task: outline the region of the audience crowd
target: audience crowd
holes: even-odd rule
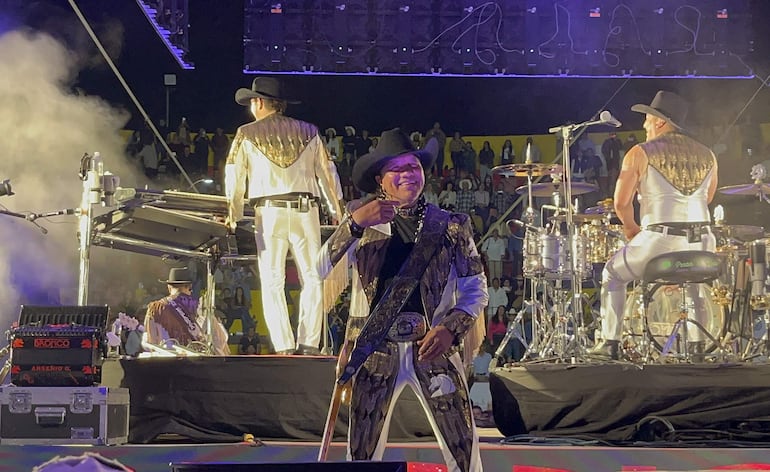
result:
[[[519,220],[527,204],[525,188],[528,179],[511,175],[510,168],[499,167],[525,163],[561,163],[562,144],[552,136],[466,137],[454,130],[450,137],[437,122],[425,132],[415,131],[409,134],[418,149],[432,138],[437,139],[441,150],[434,166],[426,176],[425,195],[428,201],[448,210],[468,213],[473,221],[476,239],[486,267],[490,298],[486,314],[487,337],[473,365],[472,380],[475,384],[471,391],[478,423],[491,422],[487,377],[490,363],[520,360],[524,354],[524,346],[516,337],[531,337],[531,317],[523,300],[524,231],[518,227],[510,228],[502,222],[515,218]],[[256,318],[260,308],[252,306],[252,291],[259,289],[254,267],[248,265],[218,269],[216,275],[216,312],[230,333],[234,352],[241,354],[272,353],[268,336],[259,336]],[[571,147],[569,156],[573,182],[593,184],[597,190],[578,196],[578,209],[582,210],[612,196],[624,153],[639,141],[634,133],[625,131],[623,138],[614,132],[601,134],[598,142],[589,134],[582,134]],[[201,127],[195,133],[184,118],[173,131],[161,120],[159,128],[169,147],[192,180],[212,182],[197,189],[207,193],[222,194],[224,164],[230,145],[230,138],[221,127],[211,134]],[[327,128],[322,133],[330,158],[335,162],[346,202],[362,196],[352,185],[352,169],[356,160],[376,148],[378,138],[368,130],[348,125],[340,128]],[[128,141],[127,153],[159,188],[184,187],[179,170],[148,125],[134,132]],[[127,313],[141,313],[146,303],[161,296],[161,287],[151,283],[140,284],[138,289],[128,291],[114,304]],[[328,335],[333,352],[337,352],[342,342],[349,304],[349,295],[344,293],[328,317]],[[514,319],[518,335],[501,348],[501,343],[509,329],[514,329]],[[288,283],[287,298],[294,305],[298,284]],[[534,200],[537,207],[550,201],[540,196]],[[200,293],[201,282],[196,285],[196,293]],[[198,272],[203,276],[206,270],[201,267]],[[296,324],[296,308],[292,314]]]

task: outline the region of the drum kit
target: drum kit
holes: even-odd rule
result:
[[[598,186],[583,182],[564,182],[562,166],[553,164],[526,163],[498,166],[492,170],[506,176],[527,177],[527,183],[515,191],[528,197],[528,205],[521,219],[507,220],[512,235],[523,229],[523,274],[525,281],[523,306],[509,325],[508,331],[494,357],[495,364],[501,357],[512,338],[518,339],[526,349],[519,361],[589,362],[588,349],[594,344],[600,321],[597,310],[601,270],[610,257],[626,243],[622,227],[614,212],[613,199],[603,200],[579,213],[566,197],[598,191]],[[732,360],[765,359],[770,355],[770,294],[766,287],[765,262],[770,255],[763,227],[747,225],[725,225],[722,207],[716,207],[712,229],[717,239],[717,253],[721,262],[721,276],[709,284],[702,284],[697,288],[706,302],[699,317],[709,340],[705,347],[710,359]],[[622,344],[627,360],[669,362],[678,349],[666,341],[675,330],[685,302],[676,286],[657,287],[650,295],[645,309],[640,285],[629,286],[624,315],[624,337]],[[725,195],[752,195],[769,202],[770,184],[759,183],[721,187],[718,191]],[[551,204],[539,204],[539,220],[533,206],[535,198],[551,197]],[[532,181],[543,176],[552,180],[544,183]],[[694,305],[688,294],[688,309],[694,310]],[[583,283],[594,287],[583,292]]]
[[[514,219],[508,221],[511,230],[524,229],[523,244],[523,274],[528,286],[525,291],[530,296],[522,305],[522,309],[511,324],[507,337],[501,345],[503,349],[510,337],[517,337],[526,347],[525,358],[548,358],[571,359],[584,356],[586,349],[590,344],[588,333],[589,323],[584,323],[583,316],[573,315],[583,310],[582,282],[594,277],[593,263],[605,261],[604,256],[619,244],[616,240],[619,235],[613,218],[611,201],[579,213],[565,206],[572,197],[600,190],[597,185],[584,182],[572,182],[565,178],[565,170],[561,165],[538,163],[524,163],[499,166],[492,171],[506,176],[527,177],[527,183],[516,189],[516,193],[527,196],[528,205],[521,220]],[[535,215],[534,198],[550,198],[550,203],[539,205],[540,215]],[[532,321],[531,333],[523,334],[522,323],[526,316]],[[534,178],[551,178],[546,182],[533,182]]]

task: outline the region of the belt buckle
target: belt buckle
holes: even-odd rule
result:
[[[697,243],[702,241],[702,231],[700,227],[689,227],[685,230],[688,242],[689,243]]]
[[[427,331],[427,320],[423,314],[412,312],[402,312],[397,315],[389,329],[387,337],[390,341],[397,342],[413,342],[423,338]]]
[[[310,200],[308,196],[306,195],[301,195],[300,197],[299,195],[298,208],[299,212],[305,213],[309,212],[310,206]]]

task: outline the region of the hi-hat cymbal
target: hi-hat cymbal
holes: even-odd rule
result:
[[[614,213],[614,206],[612,197],[607,199],[598,202],[597,201],[598,205],[586,208],[583,213],[590,214],[596,214],[603,215],[607,214]]]
[[[562,182],[545,182],[545,183],[532,184],[532,196],[539,197],[550,197],[555,193],[565,194],[566,185]],[[596,191],[600,188],[596,185],[583,182],[572,182],[571,189],[572,196],[579,195]],[[528,185],[517,187],[516,193],[521,194],[526,194],[528,190]]]
[[[505,176],[524,177],[531,176],[535,177],[563,173],[562,166],[556,164],[536,163],[518,163],[516,164],[509,164],[497,166],[492,169],[492,172]]]
[[[755,196],[761,194],[770,194],[770,184],[764,183],[754,183],[750,184],[744,184],[721,187],[717,190],[722,194],[731,195],[750,195]]]

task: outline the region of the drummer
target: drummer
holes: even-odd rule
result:
[[[709,226],[710,218],[708,207],[717,188],[717,161],[712,151],[685,133],[683,128],[689,105],[680,95],[660,90],[649,105],[635,104],[631,110],[645,114],[644,128],[647,134],[647,141],[631,148],[625,156],[614,193],[614,205],[629,243],[613,255],[605,266],[602,275],[601,300],[602,340],[591,351],[592,355],[618,360],[627,283],[641,278],[647,262],[659,254],[685,250],[715,250],[715,239]],[[692,330],[690,353],[703,352],[703,341],[699,340],[700,331]],[[638,194],[640,201],[640,224],[634,220],[633,199]],[[697,291],[692,294],[697,314],[702,311],[704,304]]]

